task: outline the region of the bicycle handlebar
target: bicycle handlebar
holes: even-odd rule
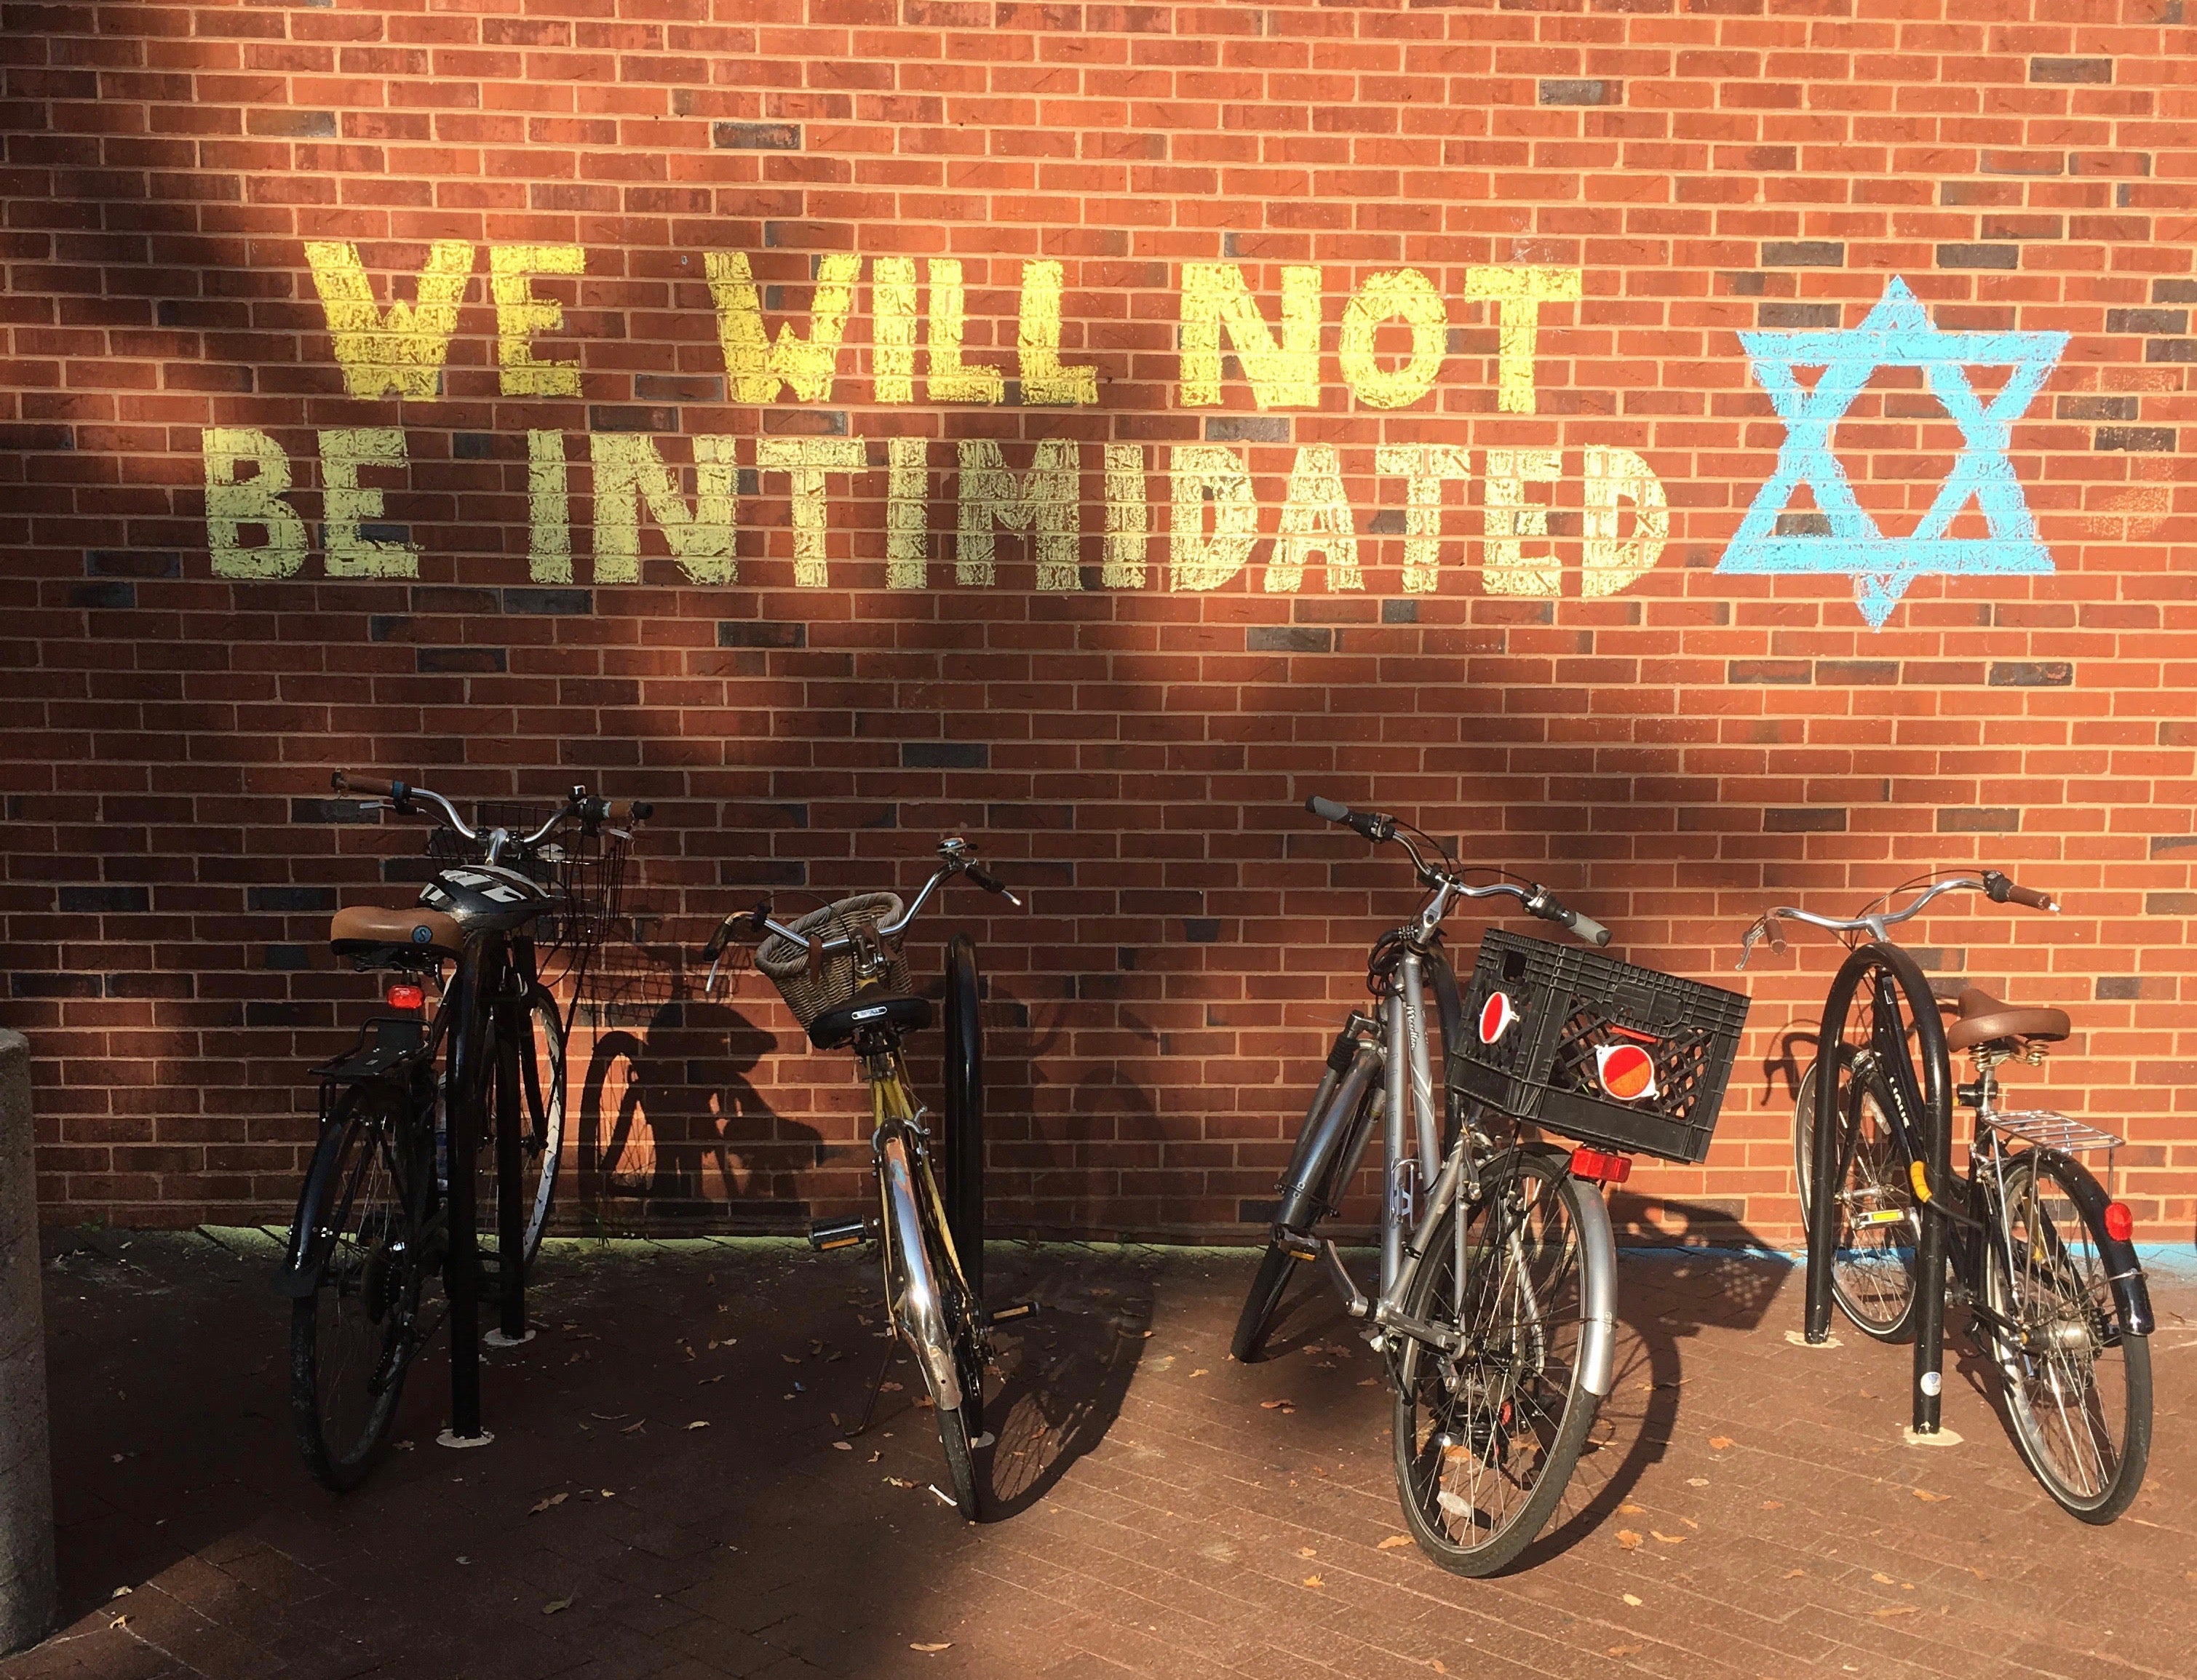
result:
[[[2001,871],[1985,870],[1980,878],[1960,877],[1930,883],[1905,909],[1843,918],[1824,917],[1783,905],[1766,911],[1745,931],[1736,970],[1744,970],[1756,942],[1767,938],[1774,953],[1783,955],[1787,947],[1781,921],[1788,918],[1835,933],[1867,932],[1874,941],[1887,941],[1889,928],[1914,918],[1935,898],[1952,891],[1980,891],[1997,903],[2013,903],[2057,914],[2059,902],[2043,891],[2020,886]]]
[[[337,792],[354,791],[387,799],[397,811],[409,814],[415,799],[432,802],[438,820],[469,841],[479,841],[484,837],[461,817],[450,800],[431,789],[400,779],[362,776],[339,768],[331,773],[331,787]],[[606,823],[618,828],[651,817],[654,808],[646,801],[610,801],[588,795],[584,786],[575,786],[563,802],[537,829],[515,837],[520,845],[530,848],[539,843],[562,824],[575,818],[591,826]]]
[[[1584,941],[1601,947],[1609,945],[1613,936],[1610,930],[1593,918],[1562,903],[1545,888],[1534,882],[1523,886],[1508,882],[1495,882],[1479,886],[1466,885],[1456,874],[1427,862],[1391,814],[1359,811],[1317,795],[1306,799],[1306,810],[1323,820],[1348,827],[1372,844],[1393,841],[1406,851],[1423,884],[1443,895],[1443,909],[1450,897],[1478,899],[1500,895],[1515,897],[1529,914],[1566,928]]]

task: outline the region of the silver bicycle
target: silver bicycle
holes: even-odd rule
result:
[[[1443,918],[1463,901],[1505,897],[1599,947],[1611,934],[1537,884],[1499,878],[1476,884],[1436,841],[1392,817],[1313,797],[1307,808],[1373,843],[1401,845],[1428,895],[1413,920],[1376,941],[1367,965],[1373,1012],[1353,1011],[1336,1036],[1283,1180],[1272,1238],[1237,1328],[1232,1351],[1239,1360],[1256,1360],[1296,1264],[1315,1265],[1370,1334],[1394,1393],[1394,1464],[1404,1513],[1417,1543],[1441,1566],[1464,1575],[1487,1575],[1508,1563],[1537,1536],[1557,1503],[1613,1378],[1616,1303],[1615,1248],[1598,1180],[1621,1180],[1631,1163],[1621,1156],[1527,1141],[1514,1121],[1465,1092],[1437,1109],[1426,994],[1433,988],[1446,1047],[1454,1053],[1464,1034],[1492,1044],[1512,1031],[1517,1006],[1506,991],[1490,991],[1478,1022],[1460,1028],[1459,988],[1441,940]],[[1385,1145],[1378,1290],[1363,1291],[1319,1223],[1336,1212],[1377,1128]]]

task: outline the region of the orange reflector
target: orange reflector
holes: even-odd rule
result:
[[[385,992],[385,1001],[390,1008],[404,1011],[417,1011],[424,1006],[425,997],[424,989],[420,984],[391,984]]]
[[[1575,1177],[1605,1184],[1622,1184],[1628,1179],[1632,1163],[1629,1156],[1580,1145],[1574,1150],[1571,1159],[1571,1171]]]
[[[1910,1184],[1917,1201],[1927,1204],[1932,1199],[1925,1163],[1920,1161],[1911,1161],[1910,1166],[1909,1173]]]
[[[2108,1204],[2104,1214],[2103,1223],[2107,1236],[2115,1241],[2126,1242],[2132,1239],[2134,1226],[2133,1211],[2127,1204],[2116,1201]]]

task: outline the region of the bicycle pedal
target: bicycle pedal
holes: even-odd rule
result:
[[[820,1253],[829,1252],[856,1246],[868,1239],[871,1234],[869,1219],[864,1216],[847,1219],[812,1222],[808,1233],[808,1240],[812,1248]]]
[[[1301,1263],[1315,1262],[1322,1258],[1322,1245],[1313,1239],[1290,1233],[1278,1233],[1274,1239],[1275,1246],[1294,1260]]]
[[[1024,1300],[983,1311],[983,1321],[987,1328],[1034,1316],[1038,1312],[1039,1303],[1033,1300]]]

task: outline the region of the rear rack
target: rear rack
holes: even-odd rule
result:
[[[2031,1110],[1995,1114],[1985,1118],[1981,1123],[2011,1138],[2037,1147],[2069,1153],[2117,1149],[2124,1145],[2125,1139],[2087,1123],[2049,1110]]]

